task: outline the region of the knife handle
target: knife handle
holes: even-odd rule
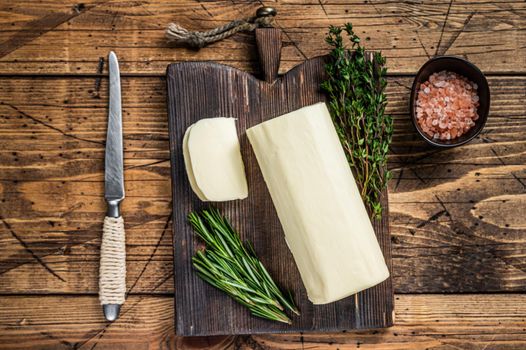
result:
[[[125,238],[124,221],[122,216],[113,217],[106,216],[104,222],[100,259],[99,282],[99,299],[104,311],[107,320],[112,321],[118,317],[120,306],[124,303],[126,290],[126,261]]]

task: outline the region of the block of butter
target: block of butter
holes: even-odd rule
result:
[[[368,215],[325,103],[318,103],[264,122],[247,130],[247,135],[252,146],[285,234],[285,238],[293,255],[309,298],[315,304],[324,304],[336,301],[378,284],[388,278],[389,272]]]
[[[183,154],[189,182],[194,193],[203,201],[224,201],[247,198],[248,194],[248,188],[234,118],[206,118],[198,121],[187,129],[183,139]]]

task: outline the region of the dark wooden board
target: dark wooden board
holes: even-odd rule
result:
[[[260,80],[247,73],[231,67],[211,62],[188,62],[172,64],[168,67],[167,76],[169,126],[172,173],[175,293],[176,305],[176,331],[178,335],[246,334],[251,333],[327,331],[389,327],[393,322],[393,291],[390,279],[375,287],[335,303],[315,306],[309,302],[292,256],[285,242],[281,226],[255,158],[244,131],[248,128],[272,118],[308,105],[326,100],[318,85],[324,78],[324,57],[311,58],[279,78],[276,70],[281,44],[279,29],[257,29],[256,34],[264,80]],[[237,124],[249,188],[249,198],[244,200],[214,204],[227,216],[243,238],[252,242],[258,255],[280,286],[292,291],[302,315],[294,318],[291,326],[254,317],[245,309],[223,293],[208,285],[197,277],[191,266],[191,258],[199,244],[186,221],[187,214],[191,211],[208,207],[208,203],[203,203],[193,194],[187,179],[182,152],[182,138],[188,126],[205,117],[233,117],[238,119]],[[389,267],[391,258],[387,209],[381,221],[374,222],[375,230]]]

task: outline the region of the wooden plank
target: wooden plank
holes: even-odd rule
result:
[[[48,297],[24,297],[10,296],[0,298],[0,349],[84,349],[174,349],[173,308],[173,297],[135,296],[129,297],[122,307],[119,319],[113,323],[109,323],[104,320],[100,304],[96,296]],[[134,336],[129,336],[132,328]]]
[[[524,239],[526,220],[523,214],[526,203],[526,143],[524,139],[524,125],[526,114],[526,107],[517,102],[526,98],[526,86],[523,80],[515,89],[503,78],[496,78],[491,81],[492,105],[487,126],[477,140],[465,146],[445,151],[438,151],[419,141],[405,115],[405,122],[396,124],[390,165],[393,169],[393,179],[390,183],[392,218],[393,243],[395,264],[395,284],[397,292],[432,292],[447,291],[466,292],[511,290],[521,290],[526,277],[525,262],[526,247]],[[424,275],[432,275],[434,282],[430,284]]]
[[[169,22],[174,21],[193,30],[209,29],[235,19],[252,16],[261,3],[250,1],[213,0],[204,2],[193,0],[168,1],[164,0],[153,0],[134,2],[89,0],[78,4],[75,0],[38,2],[28,6],[21,2],[11,0],[0,3],[0,19],[4,26],[0,34],[0,74],[93,74],[97,72],[99,57],[104,57],[111,48],[118,53],[123,74],[164,74],[167,64],[177,60],[212,60],[231,64],[245,70],[253,71],[257,60],[253,34],[240,34],[197,52],[189,49],[176,49],[164,39],[164,29]],[[323,41],[329,25],[353,22],[358,33],[371,49],[382,50],[387,57],[390,71],[400,73],[414,73],[430,56],[448,54],[465,56],[484,71],[525,73],[526,63],[523,58],[526,53],[526,4],[522,1],[494,1],[476,0],[470,1],[428,0],[416,2],[376,1],[357,1],[281,0],[271,3],[279,12],[276,25],[285,30],[285,44],[280,72],[285,72],[305,59],[326,53],[327,49]]]
[[[490,77],[492,104],[489,120],[481,136],[469,144],[459,148],[436,153],[416,137],[407,114],[411,78],[398,77],[388,79],[388,111],[395,116],[395,136],[390,166],[394,170],[390,185],[390,201],[395,291],[401,292],[526,291],[525,218],[516,211],[523,208],[526,178],[526,106],[526,77]],[[4,225],[0,223],[0,293],[96,293],[99,243],[104,205],[102,194],[103,141],[105,136],[107,99],[107,80],[103,77],[98,95],[95,90],[96,78],[5,78],[0,78],[0,158],[0,215],[20,239],[49,267],[66,281],[61,280],[47,271]],[[128,263],[128,289],[135,285],[131,292],[147,292],[149,285],[166,277],[171,271],[171,232],[163,233],[171,209],[165,88],[164,79],[127,77],[122,80],[124,115],[126,182],[127,197],[123,204],[127,223]],[[173,292],[173,284],[170,278],[155,293]]]
[[[0,298],[0,349],[12,350],[19,349],[77,349],[81,350],[98,349],[215,349],[315,349],[436,350],[463,349],[495,349],[520,350],[526,348],[526,294],[493,294],[489,295],[399,295],[396,299],[396,325],[390,329],[352,333],[304,334],[242,336],[237,337],[181,338],[175,337],[173,323],[173,298],[169,296],[131,296],[124,305],[121,317],[116,322],[109,324],[104,321],[96,296],[77,296],[73,297],[55,296],[42,297],[12,296]]]
[[[103,144],[107,120],[107,80],[102,81],[100,95],[96,88],[96,79],[46,79],[7,80],[2,88],[1,123],[0,131],[2,142],[0,159],[3,165],[0,177],[2,200],[0,204],[0,216],[6,221],[0,225],[3,257],[0,267],[3,293],[27,292],[32,293],[71,293],[96,292],[101,230],[100,214],[104,212],[103,187]],[[126,187],[127,197],[122,206],[127,221],[128,265],[128,291],[142,293],[159,280],[167,279],[155,293],[173,291],[171,235],[169,221],[171,207],[167,132],[163,80],[154,78],[144,82],[139,79],[126,79],[122,82],[124,111]]]
[[[192,336],[199,335],[274,333],[309,331],[336,331],[354,329],[384,328],[392,325],[393,303],[392,278],[354,295],[329,304],[315,305],[310,301],[284,235],[282,227],[255,156],[244,131],[263,122],[306,106],[325,101],[326,97],[319,85],[326,79],[324,67],[326,63],[325,56],[306,61],[276,80],[281,48],[281,30],[274,28],[260,28],[256,32],[265,80],[260,80],[245,72],[215,63],[195,62],[172,64],[167,71],[168,112],[172,174],[175,294],[176,304],[176,331],[178,335]],[[190,257],[194,255],[200,244],[187,221],[188,212],[209,207],[209,203],[200,202],[192,191],[187,178],[182,141],[188,127],[205,117],[228,117],[236,119],[236,126],[240,135],[240,145],[250,194],[245,200],[213,203],[227,218],[243,239],[251,242],[261,260],[277,284],[291,293],[301,314],[291,316],[292,325],[251,317],[245,308],[206,283],[195,274]],[[384,200],[382,220],[373,220],[373,226],[387,265],[391,268],[391,246],[388,217],[389,213],[388,204]]]

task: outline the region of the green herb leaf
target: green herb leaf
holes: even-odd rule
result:
[[[193,267],[197,270],[198,276],[211,285],[225,292],[241,304],[247,307],[253,315],[272,320],[290,324],[291,320],[283,310],[287,309],[299,316],[299,312],[294,303],[290,294],[288,298],[283,295],[257,256],[249,242],[244,244],[237,233],[217,209],[209,209],[199,213],[193,212],[188,215],[188,220],[195,232],[206,243],[206,251],[198,250],[192,259]]]
[[[346,154],[349,165],[353,170],[364,202],[374,217],[378,218],[382,215],[381,195],[386,186],[390,176],[386,170],[387,156],[392,137],[393,127],[393,118],[385,113],[387,101],[385,90],[387,84],[386,77],[385,59],[378,51],[369,56],[360,44],[360,38],[355,34],[351,22],[341,27],[330,26],[326,41],[332,48],[329,61],[325,67],[328,79],[320,85],[328,97],[328,105],[336,130]],[[344,30],[351,44],[350,49],[345,46],[342,34]]]

